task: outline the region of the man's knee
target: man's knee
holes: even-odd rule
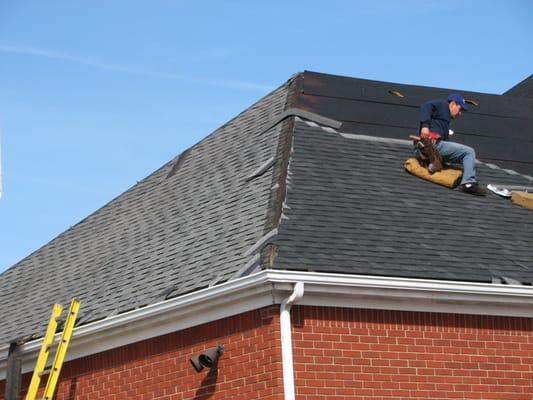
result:
[[[475,159],[475,150],[473,148],[469,146],[463,145],[465,149],[465,154],[472,155]]]
[[[458,153],[464,155],[462,156],[471,155],[475,156],[475,150],[471,147],[463,144],[455,143],[454,142],[455,151]]]

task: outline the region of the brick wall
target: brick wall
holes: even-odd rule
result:
[[[296,306],[292,310],[296,388],[298,400],[352,399],[365,400],[404,399],[480,399],[533,400],[533,319],[498,317]],[[58,389],[57,400],[190,399],[230,399],[243,400],[256,399],[281,400],[283,396],[278,305],[86,357],[65,364]],[[206,370],[196,374],[188,358],[218,344],[225,344],[225,352],[220,361],[218,375]],[[3,400],[4,386],[0,381],[0,399]],[[25,375],[24,386],[28,384],[29,376]]]
[[[283,391],[282,380],[278,306],[247,313],[182,331],[137,343],[65,363],[58,387],[56,400],[114,400],[137,399],[141,400],[170,399],[208,399],[213,400],[224,399],[248,400],[253,398],[270,399],[281,399]],[[220,358],[218,374],[205,369],[197,374],[188,359],[217,344],[225,345],[225,354]],[[24,378],[23,387],[27,388],[30,377],[28,373]],[[4,395],[4,382],[0,382],[0,400]]]
[[[393,399],[478,399],[533,400],[533,319],[498,317],[387,311],[295,306],[293,310],[293,321],[295,325],[293,332],[297,400],[352,399],[366,400]]]

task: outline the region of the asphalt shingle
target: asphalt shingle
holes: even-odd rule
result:
[[[2,316],[0,343],[44,331],[52,303],[67,304],[74,295],[82,299],[81,322],[89,322],[206,287],[215,279],[225,281],[245,265],[251,257],[244,253],[263,235],[272,179],[272,169],[252,178],[245,179],[255,170],[275,155],[281,126],[277,126],[261,134],[262,129],[282,114],[285,105],[288,85],[283,85],[218,130],[34,253],[0,275],[0,309]]]
[[[287,218],[279,226],[279,234],[272,243],[279,247],[276,268],[421,278],[491,282],[493,277],[506,276],[528,284],[533,283],[533,216],[531,211],[514,205],[510,201],[491,194],[484,198],[468,195],[457,190],[451,190],[419,179],[404,171],[403,162],[413,154],[409,145],[346,137],[299,121],[295,128],[292,158],[290,164],[290,183],[286,200],[288,208],[284,212]],[[532,183],[519,174],[513,174],[478,164],[478,178],[485,183],[494,182],[526,186]]]

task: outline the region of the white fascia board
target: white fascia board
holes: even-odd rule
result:
[[[83,325],[74,329],[67,353],[65,361],[72,360],[100,352],[163,335],[274,304],[274,298],[272,294],[272,284],[268,282],[266,274],[260,273],[197,291],[175,298]],[[42,344],[42,338],[28,342],[20,347],[23,373],[32,371]],[[5,379],[9,346],[2,346],[0,350],[0,380]],[[60,339],[57,333],[55,343]]]
[[[303,305],[453,313],[502,316],[533,317],[533,287],[525,286],[383,277],[310,272],[266,270],[251,275],[155,304],[97,321],[75,328],[67,355],[67,361],[169,333],[274,304],[279,304],[292,292],[295,282],[305,283],[305,295],[298,303]],[[25,343],[20,349],[23,363],[23,372],[31,371],[42,343],[41,339]],[[0,350],[0,380],[5,378],[8,346],[2,346]]]
[[[281,302],[288,290],[283,286],[284,292],[280,293],[276,285],[298,281],[305,284],[306,294],[299,303],[305,305],[319,305],[337,307],[364,308],[392,310],[434,312],[523,317],[533,318],[533,287],[529,286],[447,281],[338,274],[289,271],[270,272],[269,280],[275,284],[276,303]]]

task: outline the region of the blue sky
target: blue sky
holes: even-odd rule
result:
[[[294,73],[305,70],[402,83],[442,87],[500,94],[533,73],[533,2],[527,0],[489,1],[378,0],[368,1],[238,1],[122,0],[86,2],[2,0],[0,4],[0,134],[2,149],[3,196],[0,200],[0,272],[16,263],[99,208],[287,80]]]

